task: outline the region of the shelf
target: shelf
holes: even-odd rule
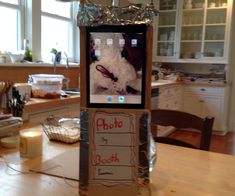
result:
[[[225,40],[204,40],[204,42],[209,42],[213,43],[218,42],[225,42]]]
[[[186,43],[201,43],[203,41],[201,40],[181,40],[181,42]]]
[[[172,9],[168,10],[159,10],[160,13],[172,12],[176,12],[176,9]]]
[[[200,27],[204,25],[202,24],[186,24],[182,25],[182,27]]]
[[[223,6],[225,7],[208,7],[207,10],[216,10],[223,9],[227,9],[227,6]]]
[[[189,12],[196,11],[196,12],[200,11],[204,11],[204,8],[193,8],[191,9],[183,9],[183,12]]]
[[[175,25],[159,25],[158,28],[175,28],[177,26]]]
[[[173,56],[162,55],[158,54],[160,55],[157,57],[162,58],[168,58],[175,59],[175,56],[171,55]]]
[[[207,23],[209,24],[204,24],[207,26],[226,26],[226,23]]]
[[[159,40],[156,42],[161,43],[174,43],[176,41],[172,40],[167,40],[165,41]]]

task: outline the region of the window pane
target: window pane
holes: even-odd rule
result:
[[[70,18],[70,7],[71,3],[59,2],[58,2],[54,0],[42,0],[41,3],[42,3],[41,6],[42,11],[45,12],[58,15],[63,16],[69,18]]]
[[[0,2],[4,2],[12,4],[14,4],[18,5],[18,0],[0,0]]]
[[[42,28],[41,41],[42,39],[41,47],[43,60],[46,61],[50,60],[51,55],[50,52],[52,48],[56,48],[59,51],[63,51],[67,53],[69,55],[68,50],[69,52],[69,22],[63,21],[57,19],[49,18],[51,17],[42,16]]]
[[[10,8],[0,7],[0,23],[2,27],[6,27],[5,28],[1,28],[0,33],[0,50],[7,51],[16,51],[17,49],[17,10],[12,9]]]

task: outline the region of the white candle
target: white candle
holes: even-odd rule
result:
[[[42,132],[36,131],[27,131],[23,132],[20,132],[20,156],[26,158],[32,158],[43,155],[42,154]]]

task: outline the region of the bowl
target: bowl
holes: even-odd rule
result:
[[[182,54],[182,58],[192,58],[192,53],[188,52]]]
[[[7,148],[17,148],[19,145],[19,136],[9,136],[11,137],[6,137],[1,139],[0,142],[1,146]]]
[[[198,2],[200,3],[195,3],[195,8],[203,8],[204,7],[204,3]]]
[[[212,8],[216,7],[216,3],[215,2],[211,2],[210,4],[209,2],[209,7]]]
[[[9,54],[12,64],[13,63],[21,62],[24,58],[24,55],[22,54]]]
[[[0,55],[0,63],[6,63],[6,56],[4,55]]]

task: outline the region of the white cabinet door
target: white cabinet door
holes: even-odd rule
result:
[[[158,108],[162,109],[166,109],[179,110],[181,109],[181,86],[179,85],[175,85],[171,86],[165,87],[160,87],[159,94],[158,104]]]
[[[224,131],[226,122],[225,119],[226,113],[224,105],[225,89],[224,87],[212,87],[198,86],[194,86],[186,85],[185,87],[184,85],[183,102],[183,111],[194,114],[203,118],[207,116],[211,116],[215,118],[213,128],[213,130]]]
[[[177,42],[177,37],[176,37],[178,33],[179,25],[178,26],[179,20],[178,14],[179,8],[178,10],[179,3],[177,3],[177,0],[168,1],[166,0],[159,0],[157,6],[159,11],[159,15],[158,15],[154,25],[154,31],[153,56],[154,60],[158,61],[159,57],[161,59],[169,58],[170,59],[174,59],[178,58],[177,53],[177,47],[178,49]]]
[[[209,116],[213,116],[215,118],[214,123],[213,129],[217,130],[221,130],[222,128],[223,110],[222,112],[223,106],[223,105],[221,97],[209,97],[205,96],[203,99],[202,116],[204,117]]]
[[[183,104],[183,111],[199,116],[201,116],[202,115],[203,101],[198,98],[197,96],[191,95],[184,95]]]

